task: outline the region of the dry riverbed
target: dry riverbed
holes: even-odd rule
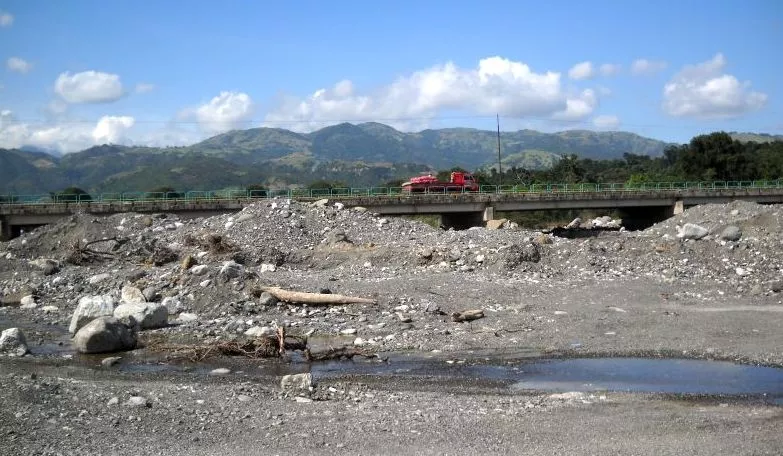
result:
[[[603,232],[590,238],[568,239],[506,226],[496,230],[441,231],[416,222],[378,216],[325,203],[308,205],[282,200],[256,204],[234,215],[182,221],[175,216],[124,214],[101,218],[81,214],[0,245],[0,330],[20,328],[28,353],[21,357],[10,344],[0,362],[0,454],[315,454],[778,454],[783,446],[783,385],[776,385],[783,362],[783,208],[738,202],[698,207],[641,232]],[[576,379],[525,384],[536,371],[534,361],[614,357],[711,362],[719,371],[697,364],[670,385],[661,371],[678,375],[679,364],[651,365],[610,386],[603,374],[618,375],[618,367],[558,372]],[[113,318],[134,340],[133,348],[93,354],[78,353],[80,339],[94,321]],[[269,294],[267,286],[321,297],[338,294],[367,301],[324,305],[283,301]],[[250,341],[273,341],[266,356],[205,356],[206,347],[242,346]],[[292,345],[279,357],[280,329],[286,342],[306,341],[307,354]],[[456,321],[455,314],[481,309],[476,320]],[[727,375],[726,389],[706,392],[720,375]]]

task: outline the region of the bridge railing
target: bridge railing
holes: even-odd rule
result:
[[[74,195],[42,194],[35,195],[25,194],[0,194],[0,204],[6,205],[80,204],[103,203],[150,203],[162,201],[208,201],[254,199],[266,199],[278,197],[291,198],[368,197],[393,196],[401,195],[414,196],[433,194],[472,193],[460,187],[445,187],[419,193],[405,193],[401,187],[340,187],[340,188],[241,190],[237,189],[175,192],[108,192],[93,196],[84,194]],[[481,185],[477,193],[490,194],[588,193],[627,192],[684,191],[694,190],[709,191],[716,191],[738,189],[783,189],[783,178],[772,180],[722,181],[639,182],[635,183],[622,182],[596,183],[548,183],[493,185]]]

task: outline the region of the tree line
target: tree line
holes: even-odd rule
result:
[[[489,172],[475,173],[482,184],[496,185],[501,182],[505,185],[527,185],[540,183],[628,183],[692,181],[739,181],[774,180],[783,178],[783,140],[764,143],[737,141],[724,131],[694,137],[688,144],[667,147],[661,157],[655,157],[625,153],[623,159],[597,160],[582,158],[572,154],[564,157],[552,168],[544,170],[529,170],[513,167],[504,170],[501,177],[494,168]]]

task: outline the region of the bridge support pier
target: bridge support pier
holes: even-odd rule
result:
[[[683,200],[679,199],[675,201],[675,202],[673,210],[673,215],[679,215],[683,213],[684,211],[684,205]]]
[[[495,210],[493,206],[488,206],[484,209],[482,219],[485,223],[489,221],[494,220],[494,216]]]

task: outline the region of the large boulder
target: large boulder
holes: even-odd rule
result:
[[[15,356],[23,356],[29,352],[25,337],[22,331],[17,328],[10,328],[3,331],[0,335],[0,353]]]
[[[73,339],[73,343],[74,347],[78,352],[87,354],[94,353],[108,353],[133,349],[136,345],[136,336],[134,332],[120,321],[113,317],[98,317],[79,329]]]
[[[161,304],[155,303],[125,303],[118,306],[114,311],[113,316],[125,324],[132,327],[138,325],[140,329],[149,329],[165,327],[168,323],[168,316],[169,312],[167,307]]]
[[[113,316],[116,300],[110,295],[98,295],[96,296],[85,296],[80,299],[72,317],[69,329],[70,334],[74,334],[82,327],[94,319],[103,316]]]

